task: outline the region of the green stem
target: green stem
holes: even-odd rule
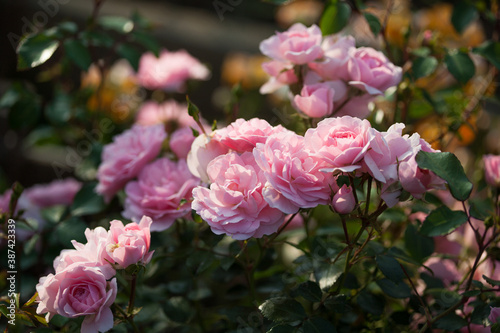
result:
[[[130,282],[130,297],[128,306],[127,311],[128,316],[133,317],[133,314],[132,314],[134,306],[136,290],[137,275],[133,274],[131,279]]]

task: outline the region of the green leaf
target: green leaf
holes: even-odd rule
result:
[[[134,27],[134,22],[128,18],[116,16],[101,16],[103,17],[99,17],[98,21],[97,21],[100,26],[104,28],[116,31],[120,33],[128,33],[132,31]]]
[[[192,308],[189,303],[185,298],[178,296],[174,297],[170,297],[164,304],[164,311],[167,316],[172,320],[179,323],[184,323],[188,321],[193,316],[195,312]]]
[[[403,282],[401,282],[397,284],[392,281],[388,279],[382,279],[377,281],[376,280],[377,285],[381,288],[384,293],[391,297],[400,299],[405,298],[407,298],[411,296],[411,291],[410,287]]]
[[[320,27],[323,35],[328,35],[336,33],[343,29],[347,24],[349,20],[351,13],[351,7],[346,3],[342,1],[336,0],[331,0],[327,5],[320,20]]]
[[[469,198],[473,185],[468,179],[460,162],[456,156],[451,153],[445,152],[440,152],[432,153],[421,151],[417,154],[416,159],[418,166],[422,169],[427,169],[433,171],[438,176],[446,181],[447,181],[451,193],[453,197],[460,201],[463,201]]]
[[[499,280],[495,280],[488,277],[484,275],[481,276],[485,279],[485,281],[488,283],[493,286],[500,286],[500,282]]]
[[[55,125],[62,125],[66,123],[70,119],[72,110],[71,109],[71,101],[69,97],[65,92],[60,89],[58,89],[55,94],[54,98],[47,106],[45,112],[48,119]]]
[[[290,333],[296,331],[296,329],[292,326],[284,324],[280,324],[271,328],[267,333]]]
[[[306,317],[306,313],[303,307],[300,303],[295,300],[283,297],[279,297],[277,298],[272,298],[265,301],[259,308],[262,313],[267,319],[278,322],[284,322],[284,323],[297,321],[302,320]]]
[[[85,237],[84,233],[87,227],[87,226],[80,218],[73,217],[69,219],[58,224],[55,230],[55,237],[59,243],[67,248],[71,248],[71,241],[75,240],[79,242],[85,242]]]
[[[473,62],[467,53],[455,50],[448,52],[445,56],[444,61],[446,65],[448,70],[461,84],[465,84],[474,76],[475,72],[475,67]]]
[[[381,24],[378,18],[374,15],[370,13],[364,13],[364,16],[370,28],[370,29],[374,35],[374,36],[378,36],[381,30]]]
[[[356,299],[358,304],[364,312],[370,313],[376,316],[379,316],[383,314],[385,305],[385,299],[378,295],[373,294],[363,289],[358,295]]]
[[[64,48],[67,55],[69,59],[73,61],[78,67],[85,71],[87,71],[91,64],[92,60],[88,48],[84,46],[80,40],[73,39],[69,39],[64,42]]]
[[[57,27],[59,31],[60,31],[66,34],[76,34],[78,31],[78,26],[75,22],[67,21],[65,22],[63,22],[59,23]]]
[[[303,327],[303,332],[306,333],[336,333],[336,327],[330,322],[324,319],[319,317],[314,317],[316,318],[311,318],[304,322]]]
[[[132,34],[134,40],[146,48],[147,50],[152,52],[158,57],[161,49],[160,45],[156,39],[155,39],[148,33],[140,31],[133,31]]]
[[[125,44],[120,44],[117,48],[117,53],[122,57],[127,60],[134,69],[136,71],[138,70],[140,57],[141,57],[141,52],[131,45]]]
[[[41,210],[41,214],[44,220],[48,222],[54,224],[58,224],[56,223],[60,222],[63,217],[66,210],[66,206],[62,205],[56,205]]]
[[[26,70],[41,65],[51,58],[59,46],[59,41],[42,33],[40,34],[32,35],[27,37],[21,41],[16,51],[18,55],[17,70]]]
[[[451,22],[457,32],[461,35],[466,28],[477,16],[477,10],[475,6],[468,1],[464,1],[462,0],[454,5],[451,18]]]
[[[309,301],[314,302],[320,302],[322,298],[322,292],[318,284],[312,281],[306,281],[297,286],[293,291],[292,289],[292,296],[296,297],[300,296]]]
[[[425,220],[420,230],[421,234],[432,237],[445,235],[450,233],[458,227],[466,222],[468,218],[466,213],[462,211],[453,211],[445,206],[441,206],[430,213]]]
[[[470,205],[470,215],[475,218],[482,221],[486,220],[489,217],[494,215],[494,205],[492,201],[487,199],[473,199],[469,201]]]
[[[434,252],[434,241],[431,237],[424,236],[419,233],[414,225],[409,224],[405,232],[404,238],[405,242],[405,246],[412,258],[421,263],[429,256]]]
[[[413,62],[412,70],[414,78],[417,79],[419,78],[428,76],[434,72],[437,67],[438,63],[437,59],[431,56],[427,56],[429,57],[417,57]]]
[[[114,43],[114,39],[106,32],[98,31],[84,31],[80,33],[80,38],[88,43],[88,44],[97,46],[101,46],[106,48],[110,48],[112,47]]]
[[[475,47],[472,51],[484,57],[485,58],[498,69],[500,69],[500,42],[488,41],[486,41],[486,42],[476,48]]]
[[[199,122],[199,113],[200,113],[199,109],[195,104],[191,102],[188,96],[186,96],[186,98],[188,106],[188,114],[197,122]]]
[[[105,205],[102,197],[95,192],[95,188],[98,183],[92,182],[84,184],[80,190],[76,195],[70,209],[71,214],[74,216],[80,216],[94,214],[102,211],[105,207]]]
[[[436,328],[445,330],[449,332],[455,331],[467,325],[467,321],[465,319],[454,313],[449,314],[445,316],[446,317],[441,318],[434,323],[433,328]]]
[[[25,129],[36,125],[41,114],[40,99],[37,95],[31,94],[23,94],[21,98],[10,108],[8,116],[9,125],[14,129]]]
[[[401,267],[400,263],[394,258],[386,255],[377,255],[375,259],[377,266],[385,276],[396,284],[400,283],[405,277],[404,271]]]

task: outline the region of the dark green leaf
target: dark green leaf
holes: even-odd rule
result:
[[[358,304],[364,312],[370,313],[376,316],[380,316],[384,312],[385,302],[384,298],[377,295],[372,294],[365,290],[362,290],[358,295],[356,299]]]
[[[400,263],[394,258],[386,255],[377,255],[375,259],[378,267],[385,276],[396,284],[400,283],[405,277],[404,271],[401,267]]]
[[[455,50],[450,52],[445,55],[444,61],[446,65],[448,70],[460,83],[465,84],[474,76],[475,72],[475,67],[473,62],[467,53]]]
[[[189,303],[185,298],[181,297],[170,297],[165,303],[164,307],[164,311],[167,316],[172,320],[176,322],[183,323],[187,322],[194,314],[196,312],[191,307]]]
[[[351,13],[351,7],[346,3],[342,1],[336,0],[331,0],[327,5],[320,20],[320,27],[323,35],[328,35],[336,33],[343,29],[347,24],[349,20]]]
[[[8,90],[4,93],[0,99],[0,109],[13,107],[12,106],[20,99],[21,95],[21,94],[19,90],[23,89],[22,86],[18,85],[16,86],[10,86]]]
[[[87,227],[87,226],[81,219],[74,217],[69,219],[58,224],[55,230],[55,236],[58,242],[67,248],[73,247],[71,245],[71,241],[75,240],[79,242],[85,242],[85,237],[84,233]]]
[[[370,13],[364,13],[364,16],[370,28],[370,29],[374,35],[374,36],[378,36],[381,30],[381,24],[378,18],[374,15]]]
[[[473,217],[482,221],[486,220],[489,217],[494,215],[494,205],[492,201],[487,199],[473,199],[469,201],[470,203],[470,215]]]
[[[446,181],[447,181],[451,194],[458,200],[463,201],[469,198],[473,185],[468,179],[460,162],[454,154],[446,152],[440,152],[432,153],[421,151],[417,154],[416,159],[418,166],[422,169],[428,169],[434,172],[438,176]]]
[[[462,296],[467,297],[472,297],[477,296],[481,294],[481,291],[479,290],[470,290],[468,291],[463,293]]]
[[[265,301],[259,308],[264,316],[268,319],[273,321],[280,322],[292,322],[302,320],[307,316],[304,309],[300,303],[292,299],[281,297],[276,298],[272,298]]]
[[[45,111],[48,119],[55,125],[62,125],[66,123],[70,119],[71,115],[71,101],[69,97],[65,92],[61,90],[57,90],[55,94],[54,98],[47,106]]]
[[[13,129],[25,129],[35,125],[38,121],[41,112],[40,103],[40,99],[35,95],[30,94],[28,95],[23,95],[11,108],[9,112],[8,118],[9,124]]]
[[[484,278],[486,282],[493,286],[500,286],[500,282],[499,280],[495,280],[488,277],[484,275],[482,277]]]
[[[324,305],[327,309],[336,313],[344,313],[350,310],[351,308],[349,304],[347,302],[347,296],[345,295],[338,295],[336,296],[330,297],[325,300]]]
[[[429,57],[417,57],[413,62],[413,64],[412,69],[414,78],[417,79],[423,77],[425,77],[433,73],[437,67],[438,63],[437,59],[431,56],[427,56]]]
[[[74,22],[68,21],[60,23],[58,26],[57,26],[60,31],[66,34],[76,34],[78,31],[78,25]]]
[[[481,45],[473,50],[473,52],[477,53],[484,57],[498,69],[500,69],[500,42],[487,41]]]
[[[73,39],[69,39],[64,42],[64,48],[68,58],[72,60],[78,67],[85,71],[87,71],[90,66],[92,61],[88,48],[84,46],[80,40]]]
[[[94,214],[102,211],[105,207],[105,205],[102,197],[95,192],[96,183],[85,183],[75,197],[70,209],[72,216],[80,216]]]
[[[188,106],[188,113],[197,123],[199,120],[199,113],[200,113],[199,109],[195,104],[191,102],[188,96],[186,96],[186,98]]]
[[[392,281],[388,279],[383,279],[376,281],[377,285],[381,288],[384,293],[391,297],[396,298],[407,298],[411,296],[411,291],[410,287],[403,282],[401,282],[397,284]]]
[[[330,322],[322,318],[316,317],[315,318],[311,318],[304,322],[303,327],[303,332],[306,333],[335,333],[337,332],[335,326]]]
[[[43,33],[41,34],[31,35],[21,41],[17,49],[18,58],[17,67],[18,70],[26,70],[41,65],[50,59],[59,46],[59,41]]]
[[[80,38],[88,43],[88,44],[108,48],[112,47],[114,43],[114,39],[110,36],[109,36],[107,32],[95,31],[84,31],[80,34]]]
[[[293,291],[292,289],[292,294],[294,297],[301,296],[305,299],[310,301],[313,302],[320,302],[322,297],[322,292],[318,284],[312,281],[306,281],[297,286]]]
[[[425,220],[420,230],[421,234],[432,237],[445,235],[450,233],[458,227],[466,222],[468,218],[466,213],[462,211],[453,211],[445,206],[441,206],[430,213]]]
[[[455,331],[467,325],[467,321],[465,319],[454,313],[445,316],[434,323],[433,327],[445,330],[449,332]]]
[[[127,33],[133,30],[134,26],[134,22],[128,18],[116,16],[103,16],[98,19],[98,24],[103,27],[107,29],[110,29],[116,31],[120,33]]]
[[[66,206],[62,205],[58,205],[50,207],[41,210],[41,214],[44,220],[48,222],[54,224],[58,224],[56,223],[60,222],[63,217],[66,210]]]
[[[477,10],[475,6],[468,1],[463,0],[455,3],[453,9],[451,18],[451,22],[457,32],[461,34],[466,28],[477,16]]]
[[[420,234],[415,226],[409,224],[405,232],[404,238],[405,242],[405,246],[412,258],[421,263],[429,256],[434,252],[434,240],[431,238]]]
[[[138,70],[140,57],[141,57],[141,52],[131,45],[125,44],[120,44],[117,48],[117,53],[122,57],[127,60],[134,69],[136,71]]]
[[[139,31],[133,31],[132,34],[134,40],[143,46],[149,51],[153,52],[156,56],[159,56],[160,50],[161,49],[160,45],[157,40],[152,37],[151,34],[145,32]]]
[[[267,333],[290,333],[295,331],[296,329],[292,326],[284,324],[280,324],[271,328]]]

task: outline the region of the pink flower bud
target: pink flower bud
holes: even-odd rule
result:
[[[333,104],[335,92],[328,84],[322,83],[317,83],[319,84],[305,85],[302,89],[300,95],[294,96],[294,101],[298,109],[308,116],[315,118],[319,118],[331,115],[333,111]]]
[[[491,186],[500,187],[500,156],[496,155],[485,155],[483,158],[485,173],[486,182]]]
[[[332,207],[334,211],[340,214],[347,214],[353,211],[355,204],[355,199],[350,186],[343,185],[339,190],[334,196],[332,200]]]

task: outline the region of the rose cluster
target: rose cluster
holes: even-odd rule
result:
[[[130,223],[124,226],[122,222],[117,220],[111,221],[109,232],[101,227],[84,231],[88,243],[84,244],[73,241],[74,249],[63,250],[59,256],[54,260],[54,267],[55,273],[40,278],[39,282],[36,287],[38,294],[38,301],[37,314],[46,314],[47,321],[56,314],[71,318],[84,316],[80,332],[90,333],[97,332],[105,332],[113,327],[113,315],[110,307],[114,302],[117,294],[116,269],[124,269],[132,265],[146,265],[151,259],[154,251],[149,251],[150,245],[150,227],[152,222],[151,218],[144,216],[139,223]]]
[[[404,124],[395,124],[384,133],[373,128],[368,121],[348,116],[320,120],[317,127],[308,129],[303,136],[279,126],[273,127],[264,120],[255,118],[250,120],[238,119],[227,127],[216,130],[209,135],[201,135],[194,141],[188,157],[188,166],[192,173],[208,183],[209,187],[199,186],[194,189],[192,207],[209,225],[215,234],[227,234],[236,239],[242,240],[276,232],[283,222],[284,215],[296,213],[302,208],[311,208],[321,205],[331,205],[334,211],[343,214],[350,213],[355,207],[354,189],[344,184],[339,188],[337,181],[340,174],[355,177],[371,176],[380,186],[380,197],[390,207],[397,203],[404,190],[419,199],[428,189],[444,187],[444,181],[433,173],[418,167],[415,157],[420,150],[432,152],[430,145],[417,134],[402,135]]]
[[[271,76],[268,82],[261,87],[261,93],[270,93],[284,86],[290,86],[292,105],[299,111],[312,118],[349,115],[361,118],[365,118],[369,113],[368,105],[376,96],[381,95],[389,88],[395,86],[402,80],[402,69],[390,62],[384,54],[370,47],[356,47],[354,38],[350,36],[331,35],[323,37],[320,28],[315,25],[308,28],[298,22],[284,32],[279,32],[260,43],[260,51],[273,60],[263,63],[263,70]]]

